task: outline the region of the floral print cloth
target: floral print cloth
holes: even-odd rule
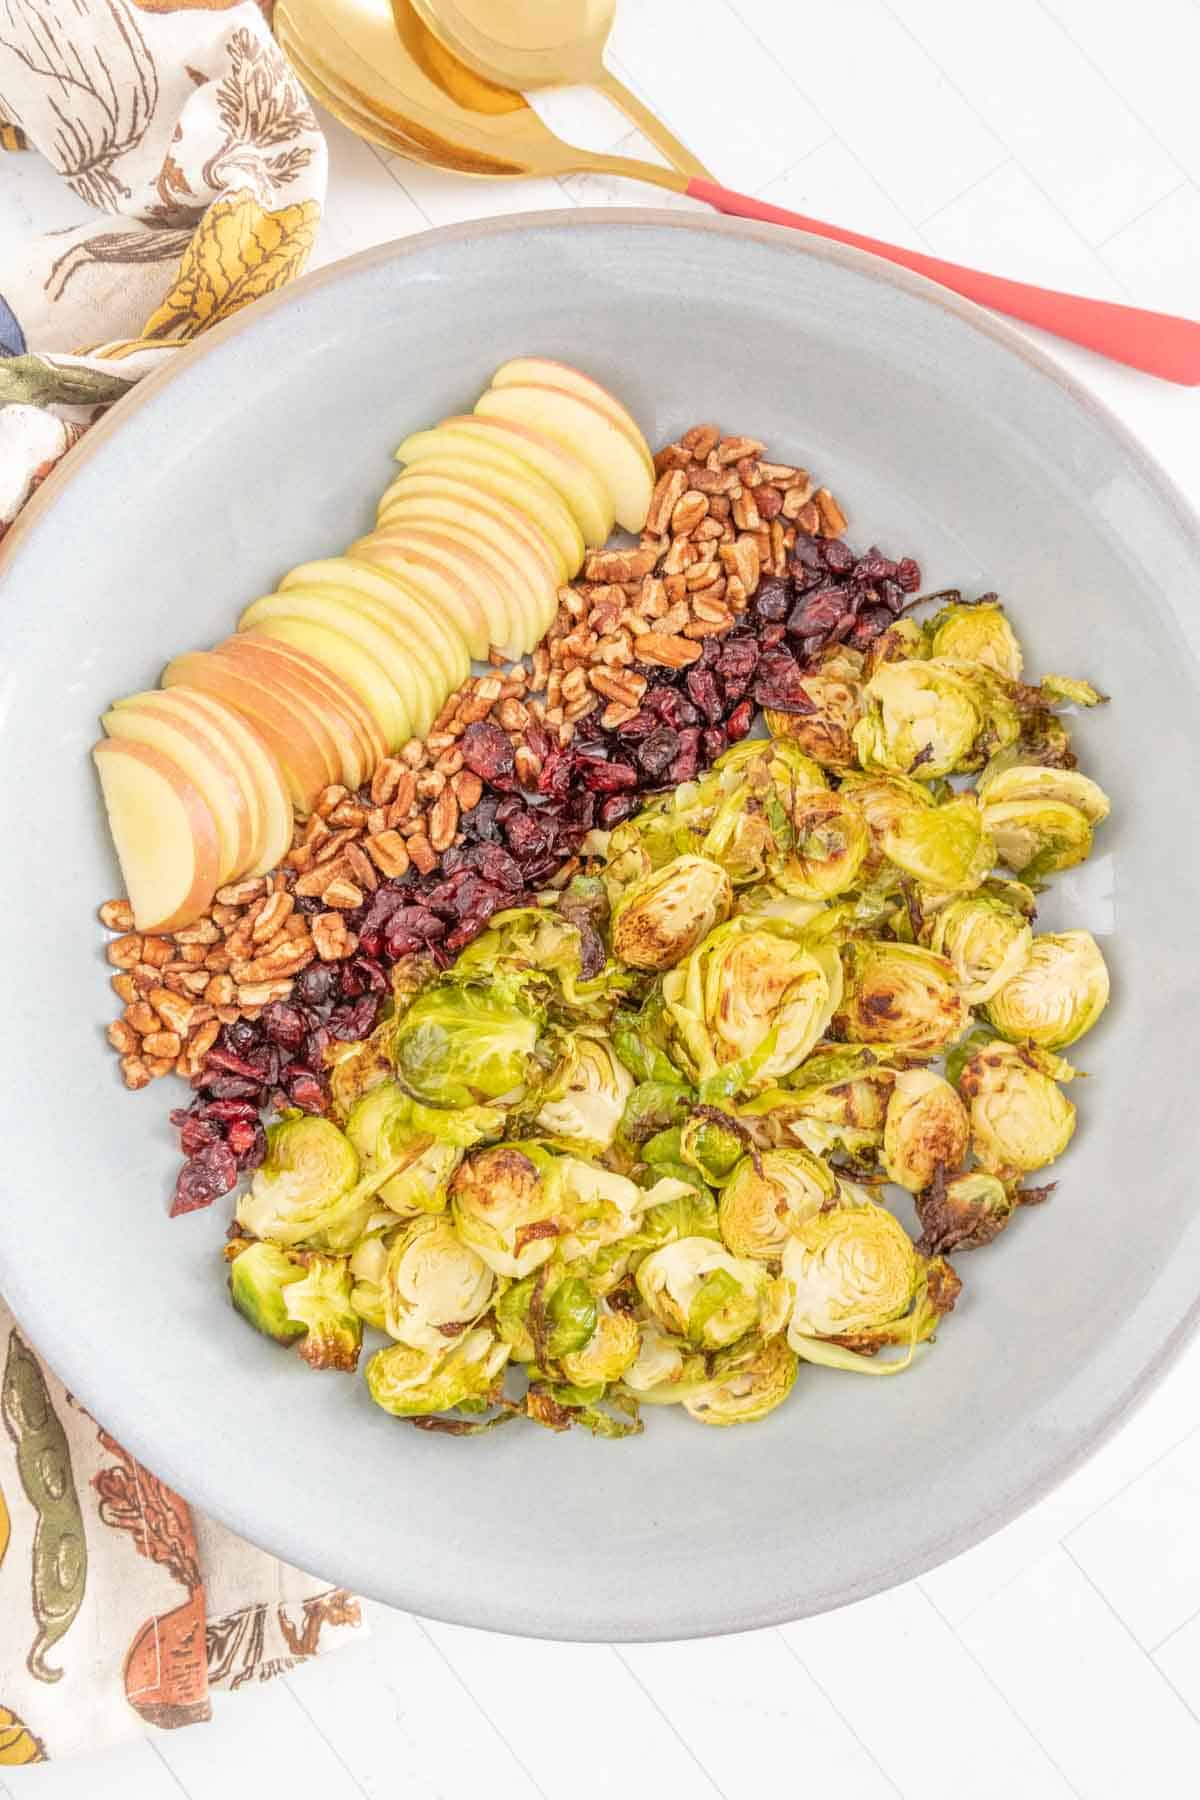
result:
[[[93,420],[188,339],[302,271],[312,245],[325,189],[326,148],[311,110],[256,5],[225,0],[0,0],[0,181],[6,152],[42,153],[101,217],[20,247],[0,246],[0,538],[33,491]],[[335,1643],[360,1621],[357,1603],[346,1593],[288,1567],[203,1518],[120,1447],[56,1380],[0,1300],[0,1770],[94,1748],[147,1727],[170,1728],[209,1718],[211,1691],[268,1678]]]

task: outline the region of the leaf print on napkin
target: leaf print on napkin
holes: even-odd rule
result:
[[[0,51],[8,51],[23,78],[38,83],[21,113],[28,134],[83,199],[100,210],[117,211],[131,192],[113,166],[143,140],[158,101],[159,87],[154,61],[132,9],[121,0],[6,0],[0,16]],[[13,115],[16,111],[0,92],[0,103]]]
[[[143,341],[190,338],[301,273],[311,251],[320,215],[319,205],[312,199],[274,211],[265,211],[248,191],[240,191],[212,204],[182,258],[176,283],[144,326]]]
[[[125,231],[101,232],[75,243],[54,262],[44,284],[44,291],[51,300],[60,300],[75,273],[89,264],[147,264],[177,260],[193,235],[190,229],[152,231],[130,229]],[[0,351],[4,346],[4,304],[0,296]]]
[[[30,1765],[47,1760],[45,1746],[10,1709],[0,1703],[0,1768]]]
[[[61,405],[66,406],[107,405],[122,397],[134,384],[131,379],[85,368],[56,365],[51,359],[28,354],[0,360],[0,404],[21,403],[39,406]]]
[[[227,47],[231,66],[216,88],[216,108],[227,135],[222,147],[203,165],[203,178],[213,190],[251,183],[265,202],[271,198],[274,190],[291,182],[310,164],[314,146],[294,141],[318,128],[309,103],[273,40],[261,41],[246,29],[233,32]]]

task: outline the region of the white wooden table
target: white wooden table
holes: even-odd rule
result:
[[[368,1604],[371,1638],[257,1690],[220,1702],[213,1726],[168,1733],[86,1761],[4,1774],[2,1800],[238,1800],[251,1795],[303,1800],[475,1800],[607,1800],[615,1793],[743,1800],[802,1791],[849,1800],[1131,1800],[1200,1791],[1200,1344],[1120,1434],[1045,1503],[988,1542],[911,1585],[823,1619],[742,1637],[621,1650],[509,1640],[415,1620]],[[1200,316],[1200,0],[1011,0],[987,7],[937,0],[622,0],[612,61],[725,182],[851,227],[1023,278]],[[607,179],[482,184],[383,157],[327,119],[333,172],[319,260],[470,216],[573,204],[662,204],[661,196]],[[1200,397],[1061,350],[1063,360],[1125,418],[1193,496],[1200,500]],[[74,223],[82,209],[31,157],[4,163],[0,236]],[[650,154],[603,101],[572,92],[546,98],[546,118],[578,142]]]

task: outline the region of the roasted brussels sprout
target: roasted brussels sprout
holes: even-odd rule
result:
[[[675,1198],[683,1184],[671,1178],[661,1178],[646,1190],[630,1178],[573,1156],[558,1156],[547,1160],[544,1178],[547,1191],[553,1198],[562,1233],[560,1252],[566,1260],[586,1255],[626,1237],[634,1230],[647,1205]]]
[[[264,1164],[255,1172],[250,1187],[238,1198],[237,1223],[249,1234],[286,1247],[299,1246],[335,1251],[348,1250],[358,1238],[372,1205],[372,1189],[360,1182],[359,1160],[350,1142],[336,1126],[322,1117],[290,1114],[267,1129],[268,1151]]]
[[[350,1299],[353,1309],[365,1323],[382,1332],[387,1328],[383,1289],[389,1246],[384,1234],[366,1234],[355,1247],[349,1258],[349,1267],[353,1282]],[[393,1229],[401,1229],[397,1221]]]
[[[388,1254],[382,1282],[386,1330],[392,1337],[417,1349],[438,1350],[467,1326],[473,1325],[487,1308],[496,1285],[493,1270],[460,1237],[447,1217],[417,1217],[396,1239]]]
[[[596,1329],[597,1301],[590,1282],[554,1259],[503,1292],[495,1302],[496,1330],[510,1349],[513,1361],[551,1363],[587,1344]]]
[[[909,775],[925,782],[952,773],[968,758],[984,724],[973,685],[943,664],[929,661],[887,663],[878,668],[864,689],[868,709],[853,731],[854,744],[863,770]]]
[[[1109,996],[1109,975],[1096,939],[1084,929],[1055,934],[1042,934],[1033,939],[1031,951],[1023,967],[992,995],[985,1009],[989,1022],[1001,1036],[1013,1042],[1029,1041],[1049,1051],[1067,1047],[1092,1027],[1103,1012]]]
[[[925,659],[931,654],[928,629],[908,615],[898,618],[870,644],[865,654],[865,676],[869,679],[883,663]]]
[[[998,756],[979,779],[978,791],[981,804],[988,806],[1012,802],[1052,802],[1070,806],[1078,810],[1092,826],[1108,817],[1110,804],[1103,790],[1092,780],[1073,768],[1063,768],[1021,761],[1009,762]]]
[[[1005,1228],[1018,1206],[1040,1204],[1052,1193],[1053,1186],[1020,1189],[1014,1182],[1005,1183],[981,1168],[942,1181],[936,1180],[922,1193],[916,1196],[915,1205],[923,1230],[916,1249],[923,1255],[942,1255],[987,1245]]]
[[[613,954],[634,968],[659,971],[670,968],[688,954],[713,928],[726,920],[732,907],[732,891],[729,879],[721,865],[700,856],[682,855],[631,885],[614,906],[611,926]]]
[[[533,1058],[539,1037],[537,1021],[496,992],[444,982],[417,997],[399,1022],[391,1043],[396,1069],[404,1092],[432,1106],[450,1108],[520,1097],[533,1074]]]
[[[866,818],[872,839],[872,868],[885,857],[887,838],[898,831],[914,812],[932,811],[936,803],[927,785],[900,774],[867,774],[851,772],[844,775],[840,790],[852,799]]]
[[[820,1158],[801,1148],[765,1152],[742,1158],[718,1201],[719,1231],[726,1247],[734,1256],[761,1262],[778,1261],[792,1227],[819,1212],[836,1192],[836,1179]]]
[[[1023,662],[1020,645],[1000,604],[994,600],[986,598],[978,603],[954,603],[942,609],[930,623],[932,656],[936,658],[948,657],[985,666],[1001,676],[1017,681],[1021,675]]]
[[[811,948],[783,927],[734,919],[705,938],[684,964],[666,975],[663,992],[680,1051],[695,1078],[706,1079],[724,1074],[732,1092],[767,1086],[799,1065],[823,1034],[841,997],[842,973],[837,952],[825,944]]]
[[[757,1421],[783,1402],[790,1392],[798,1369],[798,1358],[781,1334],[760,1342],[734,1346],[713,1356],[710,1384],[683,1398],[684,1409],[694,1419],[706,1425],[725,1426]]]
[[[885,1208],[871,1201],[848,1200],[810,1219],[791,1234],[783,1254],[783,1270],[795,1293],[787,1341],[801,1359],[872,1375],[896,1374],[908,1366],[917,1344],[931,1335],[941,1311],[950,1310],[957,1292],[957,1282],[945,1264],[931,1292],[928,1270],[901,1225]],[[903,1349],[897,1360],[871,1361],[888,1344]]]
[[[839,792],[821,788],[797,796],[791,819],[793,835],[791,854],[776,873],[775,880],[783,892],[808,900],[822,900],[853,887],[869,850],[871,841],[866,819],[851,797]]]
[[[542,1178],[542,1169],[525,1151],[513,1145],[502,1145],[467,1156],[450,1182],[453,1221],[461,1238],[496,1274],[520,1280],[553,1255],[562,1227],[554,1215],[555,1200]]]
[[[1069,1079],[1074,1072],[1061,1060],[1035,1048],[994,1042],[978,1050],[964,1065],[958,1087],[968,1107],[974,1153],[985,1169],[1005,1181],[1048,1165],[1064,1152],[1075,1130],[1076,1108],[1061,1092],[1055,1080]]]
[[[592,1333],[579,1348],[562,1353],[559,1359],[566,1379],[573,1384],[583,1387],[598,1382],[607,1384],[621,1378],[638,1357],[640,1346],[640,1332],[637,1322],[629,1313],[615,1310],[602,1300],[595,1311],[595,1324]]]
[[[844,946],[842,953],[846,987],[834,1021],[850,1042],[890,1046],[918,1054],[936,1055],[965,1030],[969,1014],[956,985],[952,965],[943,957],[916,945],[857,939]]]
[[[772,737],[788,740],[819,765],[836,773],[856,767],[856,735],[863,711],[862,659],[834,645],[798,683],[811,708],[802,712],[765,709],[764,718]]]
[[[468,1404],[493,1403],[499,1398],[500,1378],[509,1355],[507,1346],[485,1327],[474,1327],[443,1351],[419,1350],[399,1343],[375,1353],[366,1364],[366,1379],[371,1398],[386,1411],[402,1418],[448,1411]]]
[[[1040,682],[1040,691],[1053,704],[1069,703],[1089,708],[1106,703],[1108,697],[1100,692],[1090,683],[1085,680],[1053,674],[1046,674]]]
[[[708,1238],[684,1238],[653,1251],[639,1266],[635,1278],[642,1301],[660,1326],[702,1349],[718,1349],[757,1329],[764,1337],[780,1329],[786,1314],[786,1285],[770,1278],[760,1263],[736,1257]]]
[[[289,1315],[303,1326],[304,1333],[296,1348],[312,1368],[351,1372],[356,1368],[362,1339],[362,1321],[351,1304],[352,1279],[347,1259],[310,1252],[302,1253],[305,1266],[301,1280],[285,1285],[282,1296]]]
[[[446,1208],[448,1180],[463,1155],[455,1143],[442,1141],[415,1126],[414,1113],[419,1110],[427,1118],[427,1109],[416,1109],[394,1081],[375,1086],[357,1103],[346,1122],[346,1135],[360,1157],[363,1183],[378,1188],[378,1197],[396,1216],[407,1217],[420,1212],[436,1213]]]
[[[537,1128],[584,1151],[598,1154],[608,1149],[614,1140],[635,1082],[606,1039],[579,1031],[572,1036],[562,1062],[551,1083],[540,1091],[541,1105],[536,1118]]]
[[[261,1241],[248,1243],[236,1256],[230,1266],[229,1277],[231,1298],[234,1306],[259,1332],[281,1343],[290,1343],[304,1334],[305,1326],[289,1314],[285,1301],[285,1287],[301,1280],[304,1274],[304,1265],[275,1245]]]
[[[684,1339],[666,1332],[654,1322],[648,1321],[640,1325],[640,1340],[637,1358],[625,1369],[621,1385],[632,1392],[640,1402],[654,1404],[680,1403],[707,1384],[709,1378],[706,1358]]]
[[[982,811],[985,826],[994,841],[999,857],[1009,869],[1035,883],[1051,872],[1070,868],[1086,859],[1092,846],[1092,827],[1084,813],[1074,806],[1058,800],[1028,799],[994,802],[985,796]]]
[[[987,877],[995,861],[995,848],[985,827],[982,812],[973,794],[963,794],[938,806],[906,808],[884,833],[883,846],[887,859],[933,894],[952,895],[976,890]]]
[[[954,1088],[943,1077],[925,1068],[898,1072],[895,1078],[884,1127],[882,1160],[889,1180],[915,1193],[927,1187],[939,1169],[949,1171],[958,1169],[966,1157],[969,1140],[969,1125],[965,1108]]]
[[[1025,966],[1034,939],[1030,923],[1017,908],[987,894],[956,900],[934,915],[930,936],[930,948],[950,961],[963,999],[972,1006],[985,1002]]]

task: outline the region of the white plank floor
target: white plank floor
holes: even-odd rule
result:
[[[620,1649],[528,1643],[424,1623],[369,1604],[370,1637],[277,1683],[220,1702],[213,1726],[154,1737],[77,1763],[4,1774],[2,1800],[217,1800],[264,1792],[301,1800],[464,1800],[483,1790],[494,1800],[663,1792],[738,1800],[800,1787],[850,1800],[1107,1800],[1198,1791],[1200,1761],[1200,1347],[1195,1348],[1116,1439],[1028,1516],[918,1583],[816,1621],[733,1639]],[[724,181],[855,228],[1032,280],[1200,316],[1200,0],[1008,0],[1004,7],[949,0],[844,0],[818,7],[787,0],[621,0],[611,60]],[[649,191],[591,177],[524,184],[460,180],[377,154],[329,120],[332,170],[322,261],[438,223],[541,206],[660,203]],[[1200,501],[1200,394],[1155,384],[1065,349],[1061,358],[1127,419]],[[31,159],[13,159],[0,170],[0,238],[74,222],[81,210]],[[646,151],[623,119],[591,95],[568,93],[538,101],[557,130],[595,147]]]

